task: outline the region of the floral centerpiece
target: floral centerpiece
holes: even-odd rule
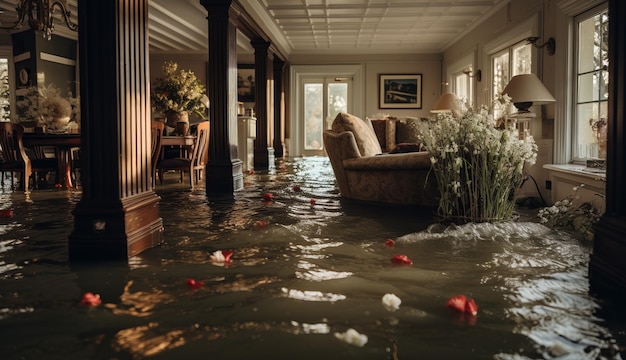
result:
[[[41,125],[45,125],[47,130],[54,132],[62,132],[67,131],[67,127],[74,113],[72,105],[68,100],[61,96],[61,91],[52,83],[47,86],[33,87],[28,88],[25,94],[21,99],[17,101],[17,106],[23,120],[29,122],[35,122]]]
[[[168,126],[176,127],[174,118],[184,116],[190,112],[194,113],[204,119],[205,105],[200,101],[205,93],[205,87],[197,78],[193,71],[179,69],[177,63],[166,61],[162,67],[164,75],[157,78],[152,93],[151,98],[154,108],[169,117]]]
[[[482,106],[479,111],[469,110],[461,114],[439,114],[420,124],[420,141],[430,154],[432,166],[431,171],[437,179],[439,194],[438,216],[444,221],[478,222],[507,220],[511,218],[514,210],[516,190],[520,187],[524,179],[524,164],[535,164],[537,147],[531,135],[520,140],[518,130],[510,128],[499,129],[492,114],[495,106],[501,106],[506,118],[511,99],[505,95],[495,99],[490,108]]]

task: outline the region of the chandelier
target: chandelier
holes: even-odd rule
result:
[[[9,30],[20,29],[27,17],[30,28],[36,31],[41,31],[45,37],[49,40],[54,29],[54,16],[56,8],[60,11],[65,23],[70,30],[77,31],[79,26],[70,20],[71,13],[66,0],[18,0],[16,7],[18,18],[14,24],[9,26],[4,26],[4,24],[0,24],[0,28]]]

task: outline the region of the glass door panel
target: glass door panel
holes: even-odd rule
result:
[[[348,103],[351,79],[343,78],[328,78],[307,79],[303,83],[303,130],[302,134],[303,138],[303,155],[324,155],[323,140],[323,130],[331,128],[332,122],[339,112],[349,113],[349,105]]]

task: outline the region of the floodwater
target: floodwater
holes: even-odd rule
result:
[[[157,185],[164,226],[164,243],[122,263],[75,265],[67,261],[67,238],[73,227],[71,212],[80,197],[80,190],[34,190],[26,202],[23,192],[13,192],[6,185],[0,193],[0,209],[13,209],[14,217],[0,219],[0,358],[5,359],[532,359],[621,359],[626,342],[626,320],[589,294],[587,272],[591,244],[537,224],[531,215],[503,224],[470,224],[446,227],[433,223],[432,210],[375,206],[341,200],[334,185],[334,177],[328,160],[322,156],[281,161],[275,170],[245,175],[245,188],[231,200],[207,200],[203,186],[193,191],[183,184]],[[475,300],[479,310],[476,316],[447,309],[448,298],[462,294]],[[351,329],[368,338],[362,347],[337,337]],[[103,303],[95,308],[78,305],[85,292],[99,294]],[[210,261],[212,253],[232,248],[232,262],[226,265]],[[384,294],[395,294],[402,302],[396,310],[382,304]],[[412,265],[393,264],[391,258],[400,253],[413,261]],[[205,286],[192,290],[186,280],[202,281]],[[386,246],[386,239],[395,240],[395,247]],[[266,193],[272,194],[272,201],[263,200]]]

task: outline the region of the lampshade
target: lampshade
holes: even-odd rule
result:
[[[459,112],[460,109],[458,97],[453,93],[443,93],[440,97],[431,110],[431,113],[442,113]]]
[[[535,74],[521,74],[513,77],[509,82],[501,94],[508,94],[511,98],[516,108],[521,112],[528,112],[528,108],[533,105],[541,105],[551,103],[557,101],[550,93]]]

